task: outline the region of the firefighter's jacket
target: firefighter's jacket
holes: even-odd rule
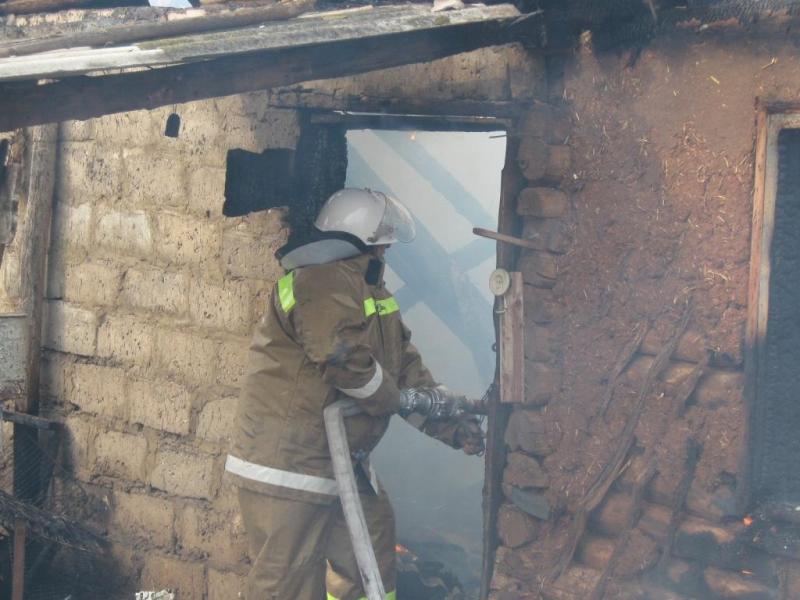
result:
[[[383,285],[383,263],[366,253],[349,258],[295,268],[277,282],[266,313],[256,327],[250,350],[248,372],[239,398],[237,439],[225,465],[238,486],[270,495],[320,503],[334,502],[337,492],[324,428],[323,409],[332,402],[345,398],[355,399],[365,412],[345,421],[351,453],[362,456],[373,449],[384,434],[399,402],[398,388],[432,386],[436,384],[410,340],[410,332],[402,323],[398,304]],[[451,444],[455,425],[436,423],[421,428],[431,435]]]

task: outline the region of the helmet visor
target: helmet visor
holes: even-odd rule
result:
[[[384,214],[375,232],[375,239],[374,244],[388,244],[397,242],[401,242],[405,243],[410,242],[415,238],[416,232],[414,220],[409,210],[402,204],[390,196],[382,194],[386,201]]]

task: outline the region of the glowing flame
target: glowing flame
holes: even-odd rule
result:
[[[751,526],[754,522],[754,520],[750,515],[746,516],[742,519],[742,523],[747,527]]]
[[[415,141],[416,139],[416,132],[413,132],[409,134],[409,137],[411,141]]]
[[[741,573],[745,575],[750,576],[754,575],[754,572],[750,570],[744,569],[740,571],[742,572]]]
[[[400,544],[396,544],[395,548],[395,552],[398,554],[408,554],[409,550],[404,546]]]

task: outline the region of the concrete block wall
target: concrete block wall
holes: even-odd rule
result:
[[[267,148],[294,148],[299,134],[295,111],[268,109],[265,95],[252,94],[61,125],[53,236],[47,296],[46,347],[47,411],[64,420],[68,434],[68,463],[76,477],[89,485],[106,509],[91,516],[94,525],[105,528],[122,567],[139,589],[175,588],[182,600],[229,600],[236,597],[248,568],[246,545],[234,489],[223,479],[223,463],[235,420],[235,403],[246,360],[251,328],[262,313],[272,285],[281,272],[272,254],[287,237],[279,213],[272,211],[235,219],[222,216],[227,151],[236,147],[259,152]],[[182,118],[179,138],[163,136],[167,116],[174,111]]]

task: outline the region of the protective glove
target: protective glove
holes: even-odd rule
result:
[[[482,455],[485,451],[484,433],[480,423],[479,419],[473,416],[462,416],[457,424],[454,436],[454,442],[456,447],[461,449],[466,455]]]
[[[406,417],[414,412],[425,416],[431,420],[444,420],[452,418],[461,414],[463,403],[467,401],[463,396],[452,393],[444,386],[439,386],[435,388],[408,388],[401,391],[399,415]]]

